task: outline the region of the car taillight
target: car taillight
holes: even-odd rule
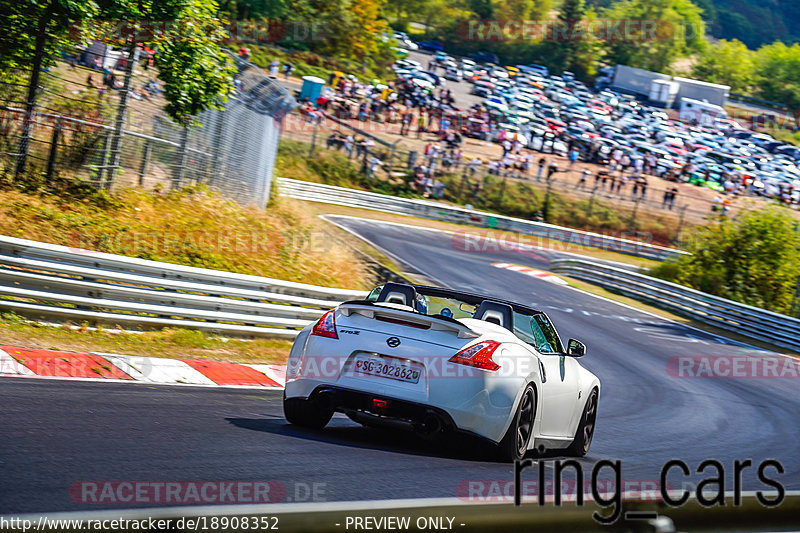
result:
[[[312,330],[312,335],[314,335],[336,339],[339,339],[336,331],[334,315],[334,310],[331,310],[324,313],[314,326]]]
[[[462,350],[449,359],[449,362],[470,366],[491,371],[497,371],[501,366],[492,360],[492,355],[501,344],[496,341],[485,341],[473,345]]]

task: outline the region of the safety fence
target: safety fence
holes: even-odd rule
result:
[[[27,112],[22,87],[0,83],[0,178],[19,179],[21,175],[39,175],[49,182],[59,175],[81,179],[99,188],[110,189],[117,185],[170,188],[201,184],[243,204],[264,207],[269,197],[276,154],[280,136],[280,120],[298,104],[287,91],[255,65],[231,55],[236,65],[236,88],[222,110],[210,109],[193,118],[196,124],[190,127],[177,124],[166,115],[164,92],[151,68],[134,68],[126,99],[119,81],[122,70],[118,59],[107,58],[104,71],[85,66],[58,64],[41,76],[41,90],[32,113]],[[125,117],[119,130],[117,118],[121,112]],[[21,171],[20,160],[27,162]]]

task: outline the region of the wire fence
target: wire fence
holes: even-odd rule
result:
[[[6,180],[18,174],[22,143],[29,143],[26,173],[43,176],[46,181],[63,174],[83,180],[103,189],[125,186],[176,188],[192,184],[205,185],[243,204],[264,207],[269,198],[282,118],[297,105],[293,97],[260,69],[236,56],[232,56],[237,68],[236,89],[222,110],[210,109],[195,117],[197,125],[184,127],[173,122],[164,111],[163,89],[145,60],[133,71],[119,143],[115,143],[115,122],[122,98],[121,78],[125,62],[93,67],[62,62],[43,74],[33,114],[26,113],[24,86],[0,83],[0,172]],[[25,138],[26,125],[30,130],[30,139]]]
[[[640,209],[651,210],[666,218],[674,217],[676,229],[685,223],[699,224],[720,216],[735,217],[742,208],[773,202],[747,189],[730,193],[684,182],[663,169],[641,172],[614,170],[603,161],[599,161],[580,142],[576,146],[580,154],[577,164],[570,165],[567,158],[568,143],[546,133],[530,140],[518,155],[505,162],[498,144],[466,138],[455,150],[445,148],[446,142],[433,128],[418,134],[416,125],[404,127],[399,119],[400,113],[385,113],[362,120],[354,116],[341,117],[336,113],[317,113],[315,119],[296,113],[291,114],[284,127],[284,138],[311,143],[310,156],[321,142],[328,148],[344,152],[352,159],[363,159],[362,172],[372,174],[367,163],[373,153],[382,161],[376,168],[376,175],[391,177],[411,171],[415,164],[423,162],[432,178],[442,174],[457,174],[469,177],[492,174],[503,180],[520,180],[544,187],[548,163],[557,162],[559,171],[548,187],[563,194],[593,204],[596,199],[628,211],[636,218]],[[427,144],[440,145],[434,157],[424,156],[422,147]],[[542,172],[538,172],[538,162],[543,156],[547,162]],[[450,131],[462,130],[455,118]],[[585,168],[591,173],[585,182],[581,179]],[[367,151],[363,149],[364,139],[372,139]],[[605,177],[597,177],[604,170]],[[791,207],[800,208],[795,202]],[[354,138],[348,143],[347,136]]]
[[[328,115],[318,119],[293,112],[284,122],[283,139],[307,143],[309,156],[321,150],[341,153],[358,165],[362,173],[379,182],[404,183],[408,192],[438,198],[456,197],[474,201],[478,206],[489,192],[488,182],[500,183],[499,187],[492,188],[493,202],[501,204],[509,183],[523,183],[547,197],[552,191],[581,204],[585,218],[589,220],[595,212],[610,208],[633,230],[657,218],[657,225],[663,226],[661,241],[675,245],[685,237],[684,229],[722,216],[735,217],[747,201],[767,202],[768,200],[751,196],[716,194],[718,202],[700,196],[699,187],[686,183],[680,183],[646,174],[647,185],[643,187],[629,171],[622,180],[620,171],[599,173],[610,170],[607,165],[590,163],[581,159],[573,166],[559,153],[553,154],[553,142],[542,142],[538,150],[526,149],[510,166],[504,166],[500,148],[494,153],[490,153],[491,145],[464,145],[451,149],[435,133],[427,132],[416,139],[416,132],[400,135],[400,124],[370,124],[355,120],[340,120]],[[425,156],[419,148],[426,143],[442,146],[433,156]],[[548,166],[551,161],[558,161],[559,171],[548,178]],[[414,174],[424,164],[426,180],[421,183]],[[543,157],[547,162],[539,172],[538,163]],[[382,162],[378,165],[370,165],[373,156]],[[526,163],[523,157],[528,154],[533,157]],[[584,169],[590,172],[584,181]]]

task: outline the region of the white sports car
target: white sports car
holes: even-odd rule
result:
[[[428,436],[454,431],[470,432],[494,443],[504,460],[521,459],[528,450],[561,449],[568,455],[583,456],[588,452],[594,432],[600,385],[598,378],[580,365],[577,359],[585,354],[585,345],[571,338],[565,349],[547,314],[524,305],[446,289],[394,283],[388,283],[373,290],[365,300],[344,302],[301,331],[293,344],[288,362],[284,402],[284,413],[289,423],[318,428],[325,426],[336,410],[365,425],[387,425],[409,429]]]

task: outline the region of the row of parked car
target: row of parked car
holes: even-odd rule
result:
[[[569,146],[578,147],[583,157],[598,163],[607,163],[617,149],[633,159],[646,158],[655,161],[654,173],[662,177],[679,178],[701,186],[722,190],[726,181],[747,185],[751,192],[771,197],[785,196],[786,191],[795,202],[800,202],[800,148],[781,142],[766,134],[752,131],[723,116],[705,125],[692,125],[671,118],[666,110],[649,106],[632,96],[608,90],[597,91],[585,85],[568,71],[559,76],[551,75],[546,67],[534,64],[526,65],[500,66],[492,55],[458,58],[446,54],[440,43],[420,42],[417,48],[431,50],[437,67],[435,72],[424,70],[418,62],[401,60],[396,66],[398,76],[429,87],[442,87],[448,80],[472,83],[470,93],[482,98],[485,112],[471,113],[463,131],[466,135],[499,142],[511,137],[532,149],[567,155]]]
[[[800,149],[763,133],[754,132],[729,119],[721,117],[708,126],[691,125],[671,118],[665,110],[651,107],[631,96],[607,90],[593,91],[566,71],[560,76],[551,76],[537,65],[520,65],[503,68],[505,74],[499,72],[500,67],[484,65],[481,71],[473,70],[471,93],[483,97],[483,105],[489,112],[490,126],[482,136],[495,142],[512,137],[537,150],[544,148],[565,155],[570,145],[579,149],[583,157],[598,163],[607,163],[618,148],[632,159],[645,158],[655,161],[655,174],[681,180],[723,191],[726,181],[747,185],[751,192],[771,197],[788,196],[796,202],[800,202]]]

